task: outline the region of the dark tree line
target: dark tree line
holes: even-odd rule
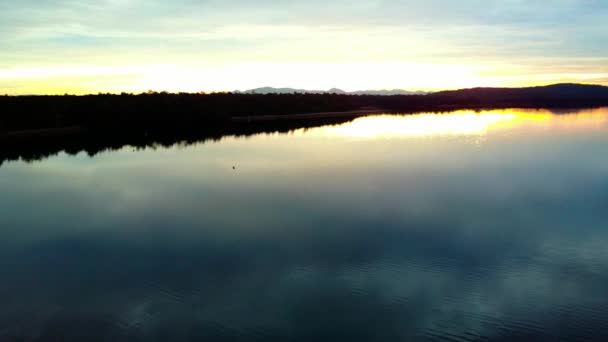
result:
[[[62,127],[78,125],[94,128],[126,128],[131,129],[183,126],[188,128],[195,124],[216,124],[230,121],[234,116],[275,115],[332,111],[348,111],[379,102],[372,97],[319,94],[270,94],[266,95],[221,93],[213,94],[193,94],[147,93],[136,95],[116,95],[106,94],[82,96],[25,96],[0,98],[0,107],[2,111],[0,121],[7,130],[18,130]]]
[[[145,93],[137,95],[125,94],[118,95],[106,94],[82,96],[0,96],[0,130],[7,131],[82,126],[88,129],[123,129],[131,131],[157,128],[211,126],[232,121],[232,117],[240,116],[273,115],[355,110],[371,107],[391,111],[403,112],[460,108],[537,107],[564,107],[608,105],[608,87],[566,84],[543,87],[525,88],[480,88],[442,92],[426,95],[405,95],[385,96],[329,94],[237,94],[230,93],[198,94]]]

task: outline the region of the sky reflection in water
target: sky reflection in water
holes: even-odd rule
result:
[[[303,340],[379,340],[453,338],[466,340],[527,338],[576,340],[585,338],[603,340],[608,337],[608,248],[608,157],[608,108],[578,111],[515,110],[367,117],[342,125],[224,140],[187,147],[134,151],[130,148],[93,157],[61,155],[36,163],[10,162],[0,167],[0,341],[11,338],[81,340]]]

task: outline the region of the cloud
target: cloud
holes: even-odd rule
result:
[[[529,68],[556,64],[556,60],[568,60],[572,66],[590,58],[601,58],[608,55],[608,47],[602,43],[608,39],[608,28],[602,23],[608,20],[608,7],[599,0],[562,0],[550,2],[513,0],[496,2],[472,0],[446,2],[437,0],[414,1],[367,0],[354,3],[350,1],[247,1],[185,0],[168,2],[132,0],[118,1],[29,0],[0,5],[0,69],[51,67],[59,65],[85,65],[94,66],[171,63],[196,67],[197,63],[221,63],[228,65],[257,62],[284,63],[297,63],[402,62],[418,63],[495,65],[507,75],[512,64]],[[602,73],[592,68],[601,68],[603,64],[597,63],[580,72],[585,74]],[[527,63],[531,57],[542,61],[536,64]],[[243,88],[239,83],[229,88]],[[490,80],[481,86],[496,83]]]

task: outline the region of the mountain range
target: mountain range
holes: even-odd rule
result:
[[[400,89],[372,90],[365,90],[348,92],[338,88],[334,88],[327,90],[313,90],[290,88],[261,87],[244,91],[236,91],[233,93],[258,94],[295,94],[293,93],[302,94],[336,94],[359,95],[376,95],[380,96],[401,95],[424,95],[429,94],[429,92],[419,91],[411,91]]]

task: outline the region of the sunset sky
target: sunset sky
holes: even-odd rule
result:
[[[401,88],[415,90],[451,89],[478,86],[521,86],[568,82],[608,84],[608,0],[464,0],[460,1],[428,0],[421,1],[361,0],[308,1],[280,0],[20,0],[0,2],[0,94],[46,94],[116,92],[139,92],[149,90],[186,91],[190,92],[242,90],[264,86],[328,89],[334,87],[350,90]]]

